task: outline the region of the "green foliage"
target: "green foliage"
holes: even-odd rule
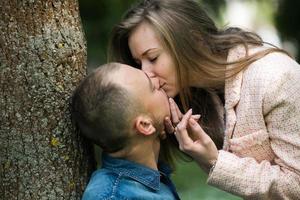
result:
[[[276,24],[282,38],[285,39],[292,41],[296,46],[298,49],[298,53],[297,58],[299,62],[300,60],[300,50],[299,52],[300,44],[300,23],[299,18],[300,20],[300,14],[299,10],[300,6],[300,1],[288,0],[280,0],[279,3],[277,12],[275,16]]]
[[[225,8],[226,4],[225,0],[198,0],[198,1],[202,7],[206,10],[208,14],[217,24],[218,26],[218,23],[221,23],[222,17],[221,15]]]
[[[109,0],[111,1],[103,0],[79,0],[80,7],[80,13],[87,41],[88,63],[89,68],[94,68],[106,62],[106,52],[109,36],[113,26],[120,21],[121,17],[125,11],[135,0]]]
[[[205,200],[239,200],[242,198],[237,197],[225,192],[215,188],[206,184],[207,176],[199,167],[194,161],[189,163],[185,162],[179,162],[177,166],[177,170],[172,178],[176,186],[180,196],[184,200],[194,200],[198,199]]]

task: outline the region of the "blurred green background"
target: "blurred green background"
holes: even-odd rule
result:
[[[242,198],[235,196],[213,187],[206,184],[207,176],[198,166],[195,162],[190,162],[178,161],[177,168],[172,178],[175,184],[179,194],[182,200],[241,200]]]
[[[217,25],[221,27],[232,26],[238,26],[248,30],[257,32],[265,41],[270,42],[289,51],[299,62],[300,54],[298,50],[300,46],[300,12],[297,11],[300,7],[300,1],[286,0],[202,0],[198,0],[208,12],[211,17],[216,21]],[[122,15],[136,0],[79,0],[81,17],[87,41],[88,61],[88,71],[106,62],[106,51],[109,36],[113,26],[120,21]],[[207,185],[206,182],[207,177],[194,162],[179,162],[175,173],[173,179],[180,195],[183,200],[194,200],[198,199],[205,200],[233,200],[241,198],[232,195]]]

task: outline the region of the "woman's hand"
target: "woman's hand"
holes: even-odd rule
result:
[[[174,125],[176,126],[180,121],[181,120],[183,115],[180,110],[178,106],[175,101],[171,98],[169,98],[170,109],[171,113],[171,119],[168,117],[166,117],[164,121],[165,129],[167,133],[174,133],[175,129]],[[200,115],[198,114],[196,115],[192,115],[191,117],[197,121],[200,119]],[[172,118],[172,122],[171,120]]]
[[[204,131],[194,118],[196,118],[192,116],[201,116],[197,115],[192,115],[192,111],[191,109],[184,115],[180,117],[181,112],[179,111],[178,107],[174,101],[170,99],[171,108],[172,120],[179,121],[176,127],[174,133],[179,143],[180,150],[186,153],[195,159],[195,161],[199,164],[202,169],[208,173],[210,169],[216,161],[218,156],[218,152],[217,148],[214,143],[211,139]]]

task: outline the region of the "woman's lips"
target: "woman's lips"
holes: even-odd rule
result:
[[[167,84],[165,83],[164,83],[159,86],[162,88]]]
[[[166,92],[167,88],[165,87],[167,87],[166,83],[164,83],[159,87],[162,88],[168,97],[169,97]]]

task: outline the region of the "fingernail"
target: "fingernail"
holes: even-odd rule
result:
[[[196,114],[195,116],[194,114],[194,119],[200,119],[201,115],[200,114]]]
[[[169,102],[172,103],[173,103],[172,100],[172,98],[169,98]]]

